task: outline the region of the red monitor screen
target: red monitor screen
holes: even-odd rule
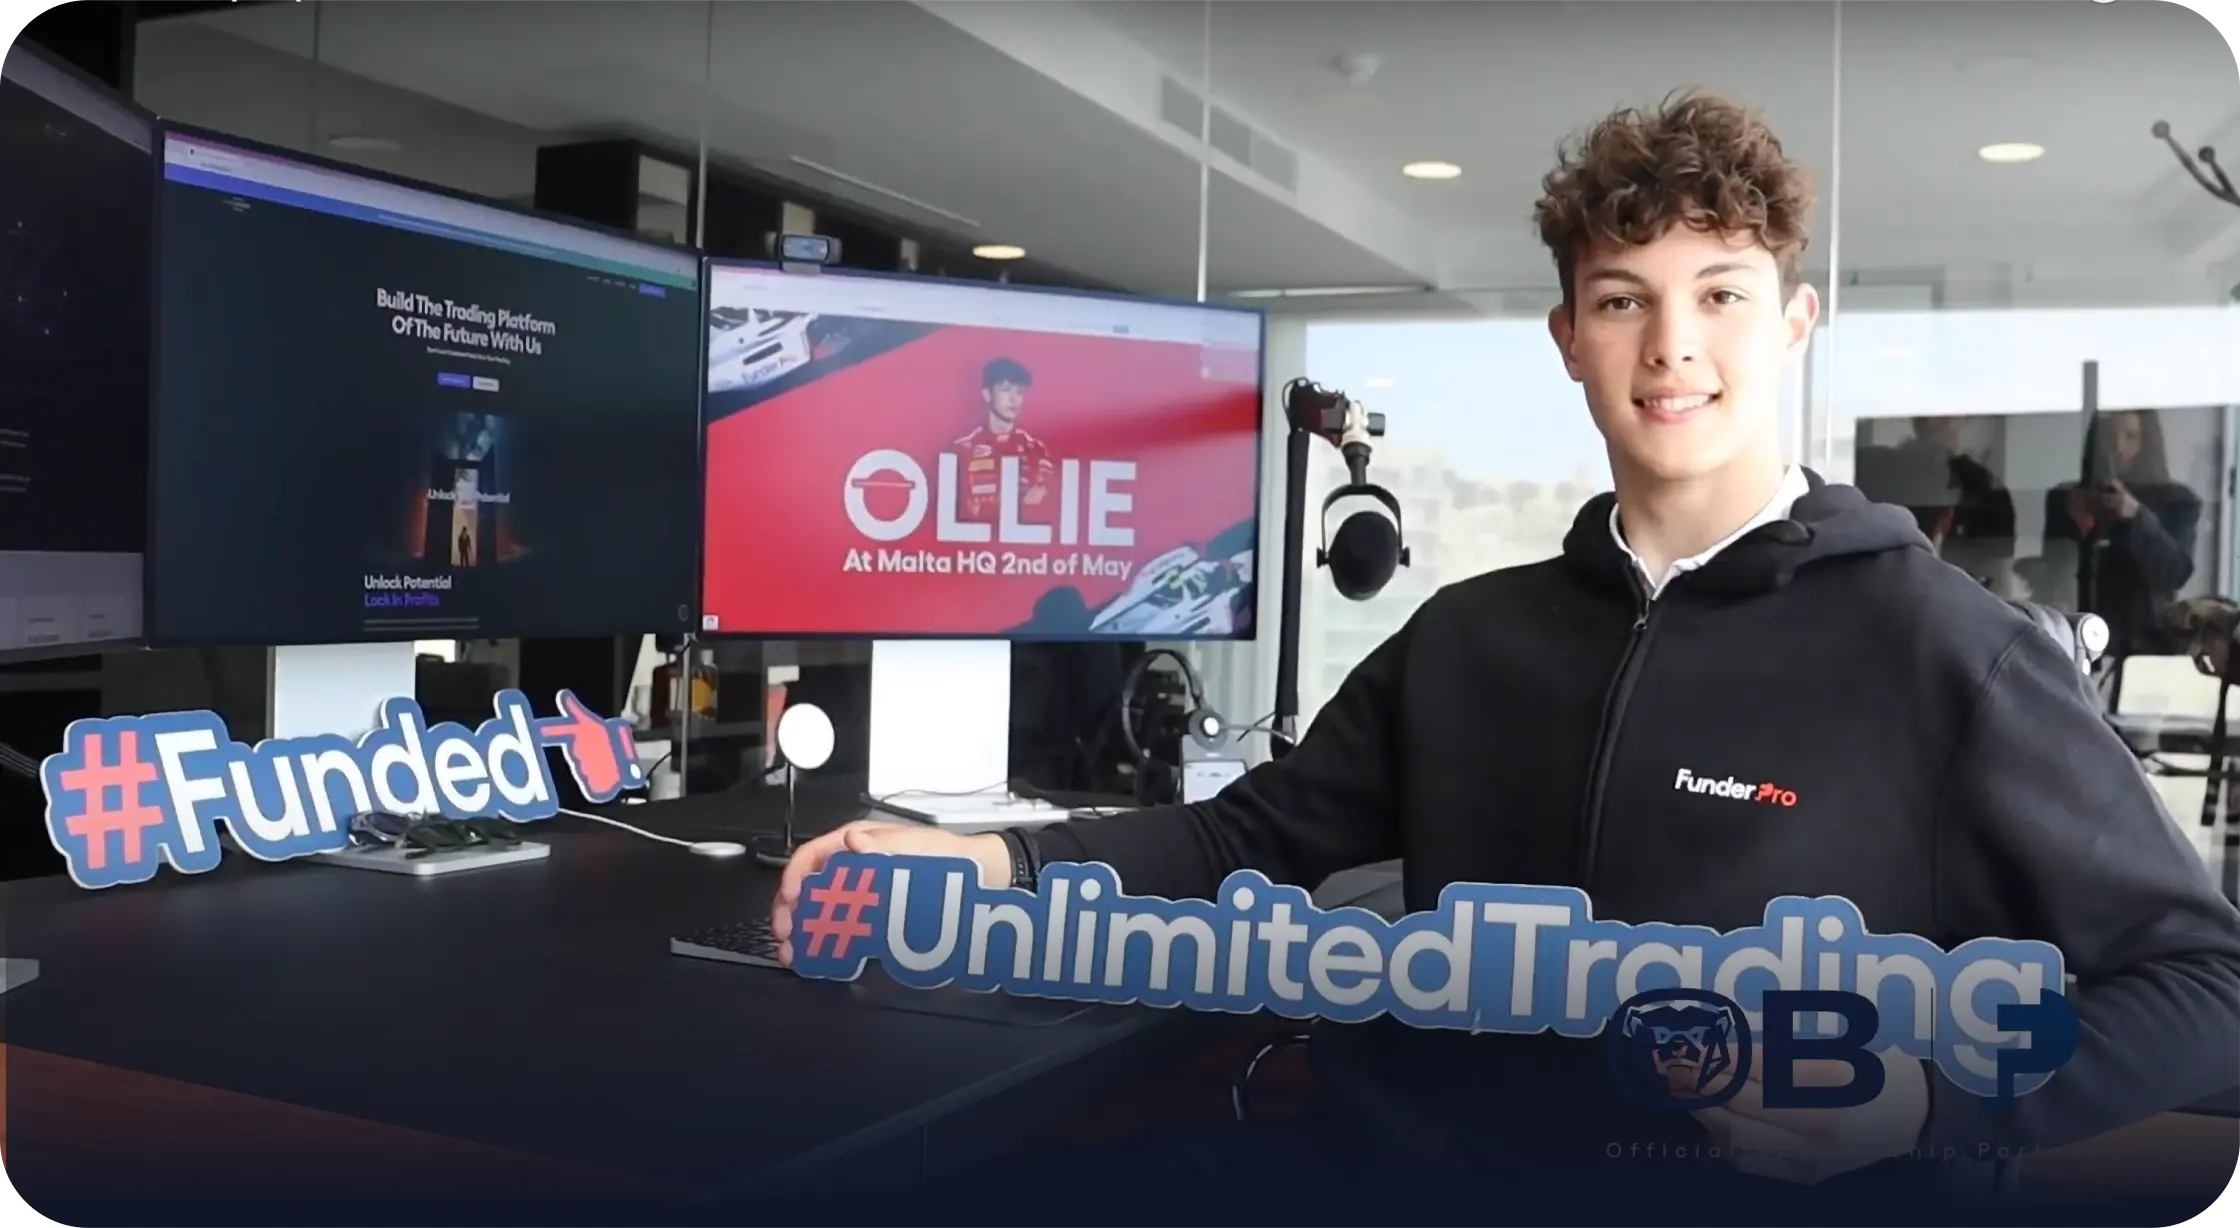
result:
[[[762,266],[717,266],[710,271],[701,625],[709,634],[1058,639],[1250,639],[1255,632],[1263,319],[1257,312],[916,278],[794,273]]]

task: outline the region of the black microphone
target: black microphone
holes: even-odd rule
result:
[[[1350,600],[1363,601],[1375,596],[1393,577],[1405,551],[1395,524],[1381,515],[1369,512],[1357,512],[1343,521],[1323,555],[1338,593]]]
[[[1410,553],[1405,544],[1399,501],[1388,491],[1367,481],[1373,450],[1372,440],[1384,433],[1383,415],[1368,410],[1342,393],[1326,389],[1299,378],[1285,388],[1285,410],[1295,430],[1316,436],[1336,446],[1345,462],[1349,481],[1326,496],[1322,509],[1322,545],[1316,555],[1316,566],[1330,568],[1335,588],[1348,600],[1362,601],[1376,596],[1400,568],[1410,564]],[[1329,511],[1337,502],[1350,498],[1368,498],[1380,504],[1391,516],[1365,510],[1349,514],[1332,537],[1328,522]]]

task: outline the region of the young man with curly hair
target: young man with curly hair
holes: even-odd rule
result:
[[[1582,508],[1559,556],[1447,585],[1351,674],[1289,757],[1255,769],[1208,803],[981,837],[865,822],[810,843],[783,879],[774,918],[785,933],[802,879],[837,849],[974,856],[988,885],[1027,884],[1051,861],[1109,863],[1130,894],[1202,899],[1240,867],[1311,889],[1333,871],[1404,858],[1407,909],[1429,911],[1452,881],[1580,887],[1600,919],[1735,929],[1757,926],[1777,896],[1846,897],[1875,933],[1920,935],[1949,950],[1975,937],[2041,938],[2064,951],[2081,1038],[2072,1062],[2000,1116],[1927,1063],[1887,1051],[1882,1093],[1856,1109],[1768,1109],[1755,1081],[1718,1109],[1652,1112],[1620,1096],[1596,1039],[1412,1029],[1390,1020],[1317,1029],[1315,1110],[1284,1123],[1154,1138],[1077,1157],[1016,1161],[970,1208],[976,1215],[1215,1223],[1251,1216],[1499,1221],[1822,1219],[1836,1209],[1873,1220],[1988,1183],[1993,1160],[2074,1141],[2240,1086],[2240,915],[2221,895],[2048,635],[1929,550],[1912,517],[1784,462],[1777,419],[1783,377],[1805,352],[1820,306],[1798,271],[1814,193],[1761,121],[1720,99],[1682,94],[1653,109],[1620,111],[1595,127],[1546,179],[1536,219],[1562,281],[1550,335],[1605,441],[1616,488]],[[1689,782],[1776,781],[1778,805]]]

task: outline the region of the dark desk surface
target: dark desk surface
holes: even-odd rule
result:
[[[548,824],[549,861],[421,879],[307,864],[228,863],[207,875],[160,874],[152,883],[91,893],[57,877],[0,886],[6,954],[42,960],[41,978],[1,999],[7,1044],[618,1171],[664,1177],[691,1188],[783,1178],[900,1137],[1086,1059],[1163,1031],[1170,1046],[1180,1013],[1103,1006],[1035,1027],[907,1013],[864,1003],[869,987],[806,982],[782,972],[673,957],[670,936],[765,909],[776,875],[745,858],[716,861],[577,819]],[[739,838],[773,825],[775,798],[722,794],[611,811],[649,829],[691,838]],[[805,788],[802,808],[829,823],[854,815],[852,788],[827,791],[817,803]],[[17,1145],[37,1128],[19,1119],[10,1131]]]
[[[1058,1023],[1037,1014],[1017,1025],[898,1012],[865,987],[804,982],[785,973],[672,957],[669,936],[764,909],[775,877],[745,858],[716,862],[593,824],[563,819],[547,828],[554,852],[547,862],[421,880],[314,865],[229,864],[205,876],[163,874],[149,884],[90,893],[58,878],[0,885],[5,954],[43,960],[40,979],[0,999],[0,1038],[12,1046],[661,1181],[682,1193],[779,1188],[873,1156],[937,1168],[1025,1140],[1024,1136],[1218,1033],[1226,1019],[1103,1006]],[[688,838],[742,838],[774,819],[774,796],[723,794],[614,811],[648,828]],[[27,1198],[39,1122],[25,1117],[36,1068],[10,1062],[9,1169]],[[850,786],[803,799],[827,823],[856,813]]]

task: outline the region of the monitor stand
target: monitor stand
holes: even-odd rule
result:
[[[1011,645],[1004,641],[874,641],[872,655],[867,801],[875,810],[940,826],[982,830],[1066,819],[1068,811],[1046,802],[1018,797],[1009,788]]]
[[[416,696],[416,651],[412,642],[282,647],[272,649],[269,679],[269,736],[276,739],[332,734],[358,739],[375,727],[382,705],[391,698]],[[306,860],[322,864],[422,877],[548,858],[549,844],[526,841],[508,848],[472,848],[408,859],[400,849],[350,850],[315,854]]]

